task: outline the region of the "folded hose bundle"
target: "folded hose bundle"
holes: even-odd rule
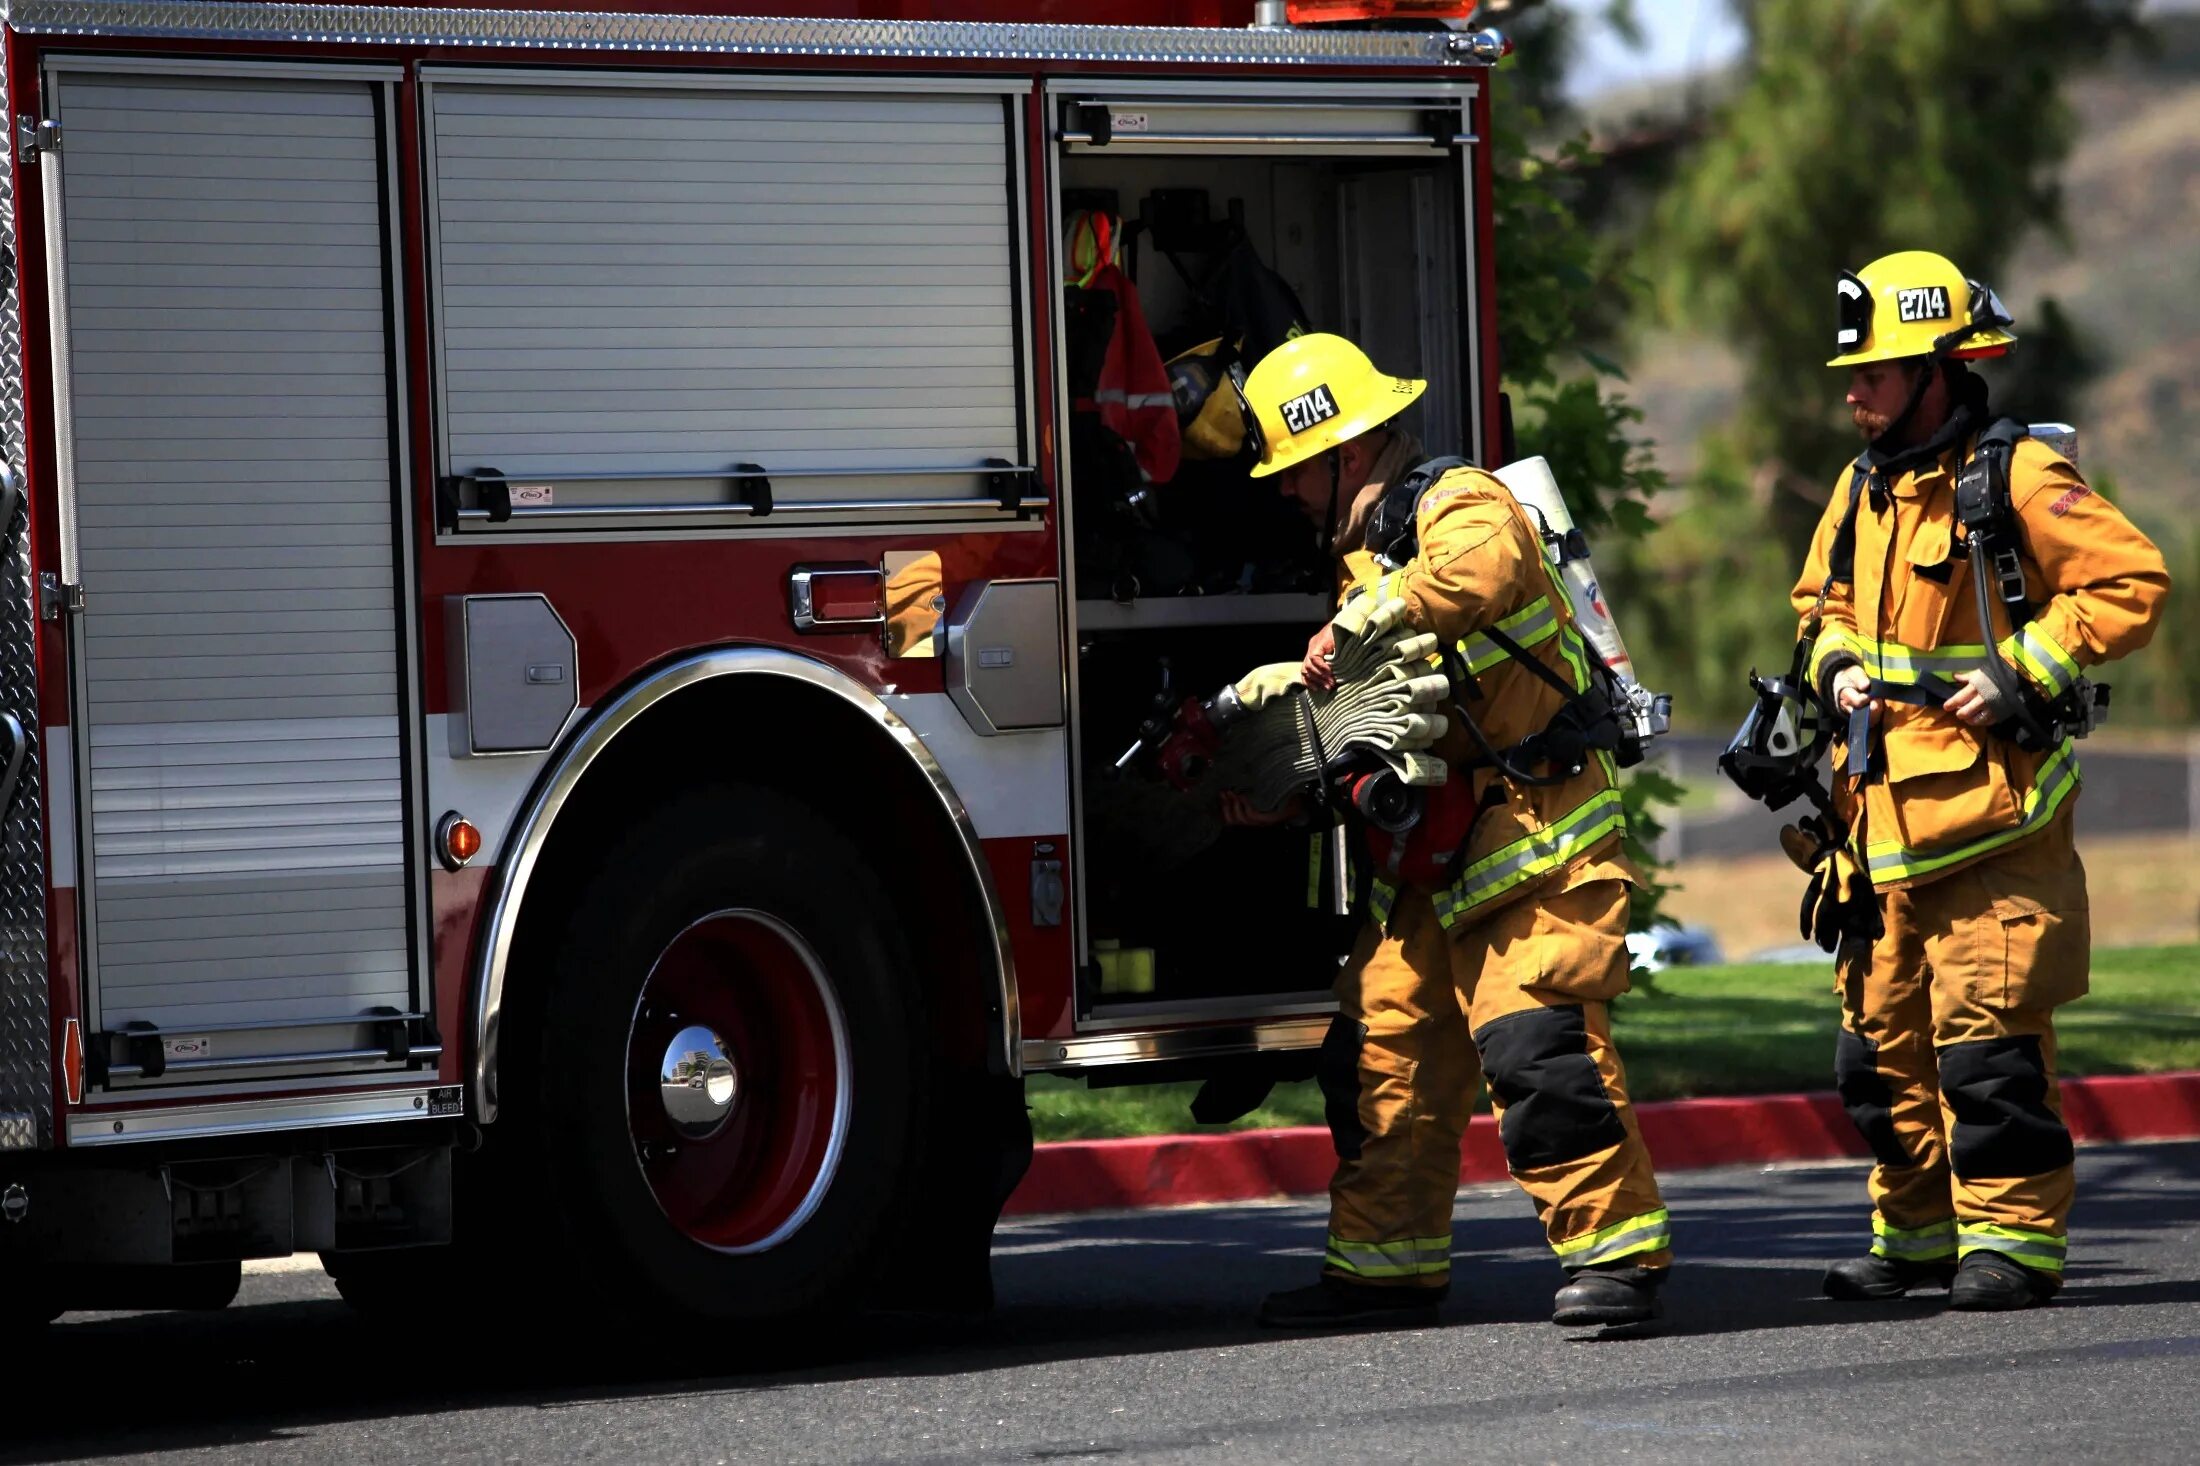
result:
[[[1440,786],[1448,775],[1446,765],[1426,750],[1447,732],[1448,721],[1437,709],[1450,695],[1449,679],[1432,665],[1439,648],[1435,636],[1403,631],[1404,601],[1393,599],[1377,605],[1365,597],[1350,603],[1333,622],[1336,646],[1330,661],[1336,685],[1328,692],[1304,687],[1297,663],[1278,663],[1254,669],[1235,688],[1248,713],[1226,730],[1209,779],[1215,786],[1242,792],[1257,809],[1273,809],[1352,758],[1379,760],[1409,785]]]

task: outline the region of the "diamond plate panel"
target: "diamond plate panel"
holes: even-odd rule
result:
[[[458,47],[516,46],[611,52],[704,52],[745,55],[817,55],[852,58],[995,59],[1212,64],[1249,62],[1420,66],[1469,60],[1451,52],[1447,33],[1320,30],[1253,30],[932,21],[873,21],[375,6],[209,3],[205,0],[22,0],[5,8],[9,23],[24,33],[72,36],[135,36],[328,43],[350,41]]]
[[[17,717],[33,737],[13,800],[0,827],[0,1150],[42,1147],[53,1144],[51,1026],[46,917],[46,885],[41,830],[43,756],[37,746],[36,607],[30,559],[27,500],[0,533],[0,705]],[[5,258],[5,289],[0,301],[0,452],[20,476],[25,464],[22,339],[15,262],[11,254]],[[15,159],[0,159],[0,238],[15,239]]]

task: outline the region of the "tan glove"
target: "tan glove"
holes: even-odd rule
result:
[[[1840,844],[1827,851],[1813,871],[1800,908],[1801,934],[1831,954],[1848,943],[1876,941],[1885,931],[1879,903],[1863,865],[1847,844]]]

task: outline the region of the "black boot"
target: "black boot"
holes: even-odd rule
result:
[[[1270,1294],[1259,1307],[1258,1322],[1265,1327],[1314,1329],[1375,1324],[1425,1326],[1437,1322],[1438,1305],[1448,1296],[1448,1284],[1434,1288],[1401,1286],[1379,1287],[1326,1276],[1312,1286]]]
[[[1968,1311],[2009,1311],[2030,1308],[2047,1302],[2060,1287],[2059,1277],[2024,1265],[1995,1251],[1975,1251],[1963,1256],[1950,1290],[1950,1308]]]
[[[1869,1254],[1830,1264],[1824,1276],[1823,1291],[1827,1297],[1847,1301],[1857,1301],[1899,1298],[1917,1287],[1932,1286],[1947,1289],[1955,1273],[1955,1264],[1945,1261],[1910,1261]]]
[[[1658,1294],[1667,1270],[1622,1266],[1606,1268],[1585,1268],[1574,1273],[1555,1296],[1552,1323],[1562,1327],[1613,1326],[1645,1322],[1662,1315]]]

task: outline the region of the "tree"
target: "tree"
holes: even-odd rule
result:
[[[1745,364],[1739,412],[1700,445],[1700,467],[1631,564],[1650,623],[1643,662],[1670,685],[1690,721],[1719,725],[1738,715],[1749,698],[1744,672],[1785,666],[1793,635],[1784,600],[1841,466],[1858,448],[1833,370],[1834,282],[1839,273],[1899,248],[1934,248],[1978,279],[1993,282],[2028,231],[2059,227],[2058,170],[2074,134],[2061,83],[2069,71],[2137,27],[2136,0],[1733,0],[1749,34],[1749,52],[1733,89],[1685,153],[1652,211],[1641,259],[1661,319],[1732,343]],[[2023,344],[2008,365],[1988,369],[1998,399],[2035,417],[2062,415],[2087,362],[2072,324],[2050,300],[2018,325]]]
[[[1584,226],[1580,204],[1596,161],[1579,135],[1568,135],[1557,83],[1566,62],[1570,15],[1538,10],[1522,15],[1515,54],[1501,66],[1493,101],[1494,208],[1497,249],[1499,347],[1505,389],[1512,404],[1519,455],[1546,457],[1579,524],[1619,557],[1621,543],[1650,531],[1647,502],[1665,483],[1646,446],[1630,434],[1641,415],[1618,394],[1619,368],[1595,349],[1628,313],[1633,282],[1616,268],[1615,253]],[[1677,785],[1647,767],[1625,781],[1630,847],[1647,869],[1655,864],[1651,847],[1664,830],[1656,811],[1679,797]],[[1654,882],[1639,892],[1631,916],[1637,929],[1653,923],[1664,887]],[[1560,137],[1538,153],[1531,137]]]
[[[1730,442],[1742,459],[1775,465],[1772,528],[1798,558],[1854,437],[1824,362],[1832,353],[1833,283],[1839,272],[1897,248],[1931,248],[1953,259],[1974,278],[1992,281],[2028,230],[2060,223],[2056,169],[2071,145],[2073,125],[2060,88],[2063,75],[2136,26],[2137,0],[1884,0],[1736,0],[1751,44],[1746,80],[1724,107],[1657,212],[1651,256],[1666,316],[1715,330],[1741,350],[1748,366],[1744,405]],[[2034,376],[2054,378],[2049,351],[2033,350]],[[2070,344],[2068,331],[2049,331],[2037,345]]]

